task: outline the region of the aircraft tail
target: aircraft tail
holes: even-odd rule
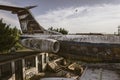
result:
[[[37,6],[29,6],[24,8],[18,7],[8,6],[4,5],[0,5],[0,9],[3,10],[10,11],[14,14],[17,14],[20,24],[21,29],[23,33],[23,34],[36,33],[44,33],[42,34],[49,32],[46,30],[40,25],[39,24],[32,15],[30,11],[28,10],[33,8]]]

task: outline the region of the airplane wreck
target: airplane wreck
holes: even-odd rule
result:
[[[41,52],[53,53],[64,57],[72,57],[70,58],[76,60],[81,60],[91,62],[113,62],[120,61],[119,58],[120,60],[120,36],[114,35],[63,35],[57,32],[47,30],[42,27],[35,19],[31,13],[30,10],[31,9],[37,6],[20,7],[8,6],[4,5],[0,5],[0,9],[2,10],[11,11],[13,15],[14,14],[17,14],[20,24],[21,29],[23,34],[21,36],[20,41],[22,45],[30,49]]]
[[[67,64],[63,63],[63,58],[59,58],[57,59],[52,57],[53,61],[49,61],[48,56],[48,54],[55,54],[74,61],[83,61],[91,63],[94,62],[99,62],[103,63],[107,62],[120,62],[120,36],[116,35],[103,35],[105,34],[99,35],[73,35],[63,35],[60,33],[44,29],[35,19],[29,10],[37,6],[20,7],[8,6],[4,5],[0,5],[0,10],[4,10],[12,12],[12,14],[17,14],[22,32],[22,34],[20,37],[20,41],[23,46],[35,51],[31,52],[25,52],[21,54],[17,53],[17,56],[16,54],[4,55],[1,54],[0,62],[0,79],[8,79],[10,78],[14,80],[20,79],[21,80],[32,78],[34,75],[46,70],[51,72],[56,73],[56,77],[64,77],[62,76],[69,78],[79,79],[79,77],[83,80],[84,80],[86,76],[90,77],[91,78],[90,74],[93,73],[93,76],[95,72],[97,72],[101,74],[95,79],[99,79],[99,78],[102,74],[101,72],[105,73],[106,71],[107,70],[103,71],[104,70],[100,68],[100,69],[95,68],[95,70],[92,69],[91,66],[87,65],[80,65],[76,63]],[[88,73],[89,70],[92,73]],[[88,66],[88,68],[85,67]],[[82,75],[82,77],[79,76]],[[88,74],[85,73],[87,72]],[[50,78],[50,73],[49,76]]]

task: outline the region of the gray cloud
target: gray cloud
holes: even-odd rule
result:
[[[0,4],[6,4],[6,2],[8,6],[9,4],[7,3],[13,4],[18,6],[22,6],[22,7],[30,5],[37,5],[39,6],[35,9],[33,11],[35,15],[42,14],[43,14],[49,10],[54,10],[58,8],[72,7],[85,6],[93,6],[107,4],[112,4],[117,5],[115,4],[120,4],[120,0],[18,0],[20,1],[16,0],[0,0]]]
[[[118,24],[119,26],[120,17],[119,19],[120,15],[120,9],[119,11],[120,5],[114,5],[108,4],[110,5],[99,6],[93,7],[95,6],[90,7],[86,6],[88,7],[78,7],[76,8],[80,10],[77,13],[71,12],[74,11],[74,8],[68,8],[60,9],[55,11],[51,11],[46,14],[41,15],[38,17],[38,21],[40,21],[43,26],[47,26],[45,27],[47,28],[51,26],[56,27],[63,27],[67,29],[71,32],[75,33],[76,32],[99,32],[114,33],[117,29]]]
[[[5,5],[11,5],[22,6],[22,7],[30,5],[38,5],[38,7],[34,9],[32,9],[33,14],[38,17],[39,15],[39,22],[44,26],[50,27],[51,25],[57,27],[62,27],[66,28],[71,32],[99,32],[97,31],[103,32],[112,33],[116,30],[114,30],[119,24],[120,18],[119,20],[120,14],[120,9],[119,11],[120,5],[120,0],[18,0],[0,0],[0,4]],[[13,16],[6,13],[1,14],[0,12],[0,16],[2,16],[5,20],[7,22],[17,26],[18,25],[20,25],[15,23],[18,22],[16,16],[15,19]],[[75,10],[78,9],[78,10],[76,13]],[[109,31],[108,29],[109,27]]]

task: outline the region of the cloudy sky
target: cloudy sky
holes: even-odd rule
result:
[[[0,0],[0,5],[5,5],[18,6],[23,7],[31,5],[35,5],[39,6],[35,8],[31,10],[31,11],[37,20],[43,27],[47,29],[48,28],[52,26],[56,28],[57,28],[61,27],[66,29],[71,33],[82,33],[89,32],[108,33],[112,33],[117,32],[117,28],[120,24],[120,0]],[[17,26],[19,29],[19,23],[16,15],[10,14],[10,12],[0,10],[0,18],[4,18],[4,21],[13,26]]]

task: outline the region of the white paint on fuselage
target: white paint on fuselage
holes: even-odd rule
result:
[[[23,37],[28,38],[26,37],[30,38],[28,37],[33,38],[38,38],[42,39],[40,38],[52,39],[64,41],[70,41],[77,42],[81,42],[96,43],[101,43],[116,44],[120,44],[120,36],[110,35],[50,35],[38,34],[26,35],[28,34],[24,35],[21,35],[21,37]]]

